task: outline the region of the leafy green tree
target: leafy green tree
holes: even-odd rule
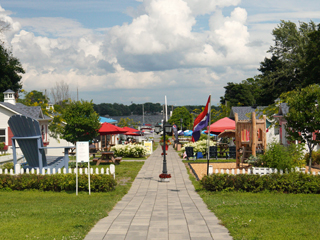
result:
[[[320,103],[320,85],[314,84],[304,88],[295,90],[286,94],[282,97],[286,99],[286,103],[288,104],[289,108],[289,113],[285,117],[287,122],[286,126],[286,130],[288,134],[291,141],[296,140],[306,144],[309,150],[309,170],[311,173],[312,153],[315,146],[320,143],[320,113],[318,103]]]
[[[42,92],[34,90],[30,92],[27,92],[23,90],[22,91],[25,95],[25,97],[23,98],[19,98],[18,101],[19,102],[27,106],[40,106],[44,114],[47,114],[48,100],[47,98]]]
[[[141,122],[136,122],[132,119],[128,118],[120,118],[118,125],[120,127],[129,127],[137,129],[138,125]]]
[[[306,84],[319,83],[320,81],[320,24],[318,24],[316,30],[308,34],[310,40],[307,46],[306,55],[306,62],[305,71],[304,71],[307,77],[306,80]]]
[[[168,121],[171,124],[175,123],[176,124],[179,129],[180,127],[180,119],[183,119],[183,128],[191,129],[193,125],[193,121],[192,116],[188,110],[184,107],[177,107],[179,108],[175,108],[172,114],[172,115]]]
[[[281,23],[271,32],[274,37],[274,46],[271,46],[268,52],[272,54],[272,58],[265,58],[264,62],[261,62],[260,68],[258,70],[262,73],[257,77],[260,89],[262,89],[261,94],[256,103],[260,105],[266,106],[273,103],[275,99],[276,99],[283,93],[293,90],[298,87],[306,87],[308,84],[303,70],[306,63],[306,51],[309,40],[309,33],[315,31],[316,26],[313,22],[307,23],[301,22],[298,28],[296,24],[290,21],[281,21]]]
[[[22,87],[21,80],[22,77],[21,74],[25,73],[25,72],[20,62],[17,58],[13,57],[12,53],[2,45],[0,43],[0,101],[3,101],[3,92],[9,89],[13,90],[15,92],[19,91]]]
[[[71,102],[65,106],[67,107],[60,109],[62,110],[61,114],[56,115],[49,127],[52,136],[56,138],[59,136],[64,139],[75,144],[78,141],[89,141],[98,136],[98,131],[100,127],[99,115],[94,111],[92,101],[88,102],[89,101],[80,100],[82,101],[69,101]]]
[[[258,94],[259,89],[258,89],[254,79],[253,78],[242,81],[241,83],[235,83],[229,82],[228,81],[227,86],[223,87],[226,89],[224,97],[220,97],[220,100],[221,104],[225,104],[227,100],[231,106],[253,106],[256,102],[256,98]]]

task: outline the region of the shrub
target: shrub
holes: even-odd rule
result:
[[[78,168],[88,168],[88,163],[86,162],[78,162]],[[69,162],[68,164],[69,168],[76,168],[76,162]]]
[[[14,175],[10,175],[0,174],[0,190],[18,190],[35,189],[45,191],[74,191],[76,188],[76,174],[66,174],[44,175],[28,174]],[[95,174],[90,176],[90,184],[92,192],[108,192],[114,190],[116,182],[111,175]],[[88,179],[87,175],[78,175],[78,191],[88,191]]]
[[[261,161],[263,166],[266,167],[281,169],[290,169],[296,167],[301,167],[305,166],[305,163],[303,159],[303,145],[301,144],[291,144],[287,147],[275,142],[271,142],[273,143],[268,144],[268,148],[265,154],[260,156]]]
[[[126,145],[117,145],[112,147],[111,150],[112,151],[113,151],[115,156],[118,157],[136,157],[136,158],[144,156],[147,152],[147,148],[144,146],[137,144],[128,144]]]
[[[320,194],[320,175],[315,175],[317,176],[301,173],[290,173],[288,174],[283,174],[258,175],[240,174],[236,175],[220,174],[214,174],[210,176],[206,176],[202,178],[201,183],[204,188],[209,191],[232,191],[253,192],[272,191],[286,193],[309,193]]]
[[[319,165],[320,163],[320,150],[316,151],[313,151],[312,154],[312,165]],[[306,153],[304,157],[305,163],[307,163],[308,165],[309,161],[309,153]]]
[[[14,168],[14,164],[10,162],[11,163],[6,163],[1,166],[1,167],[4,171],[6,168],[9,172],[9,170]]]

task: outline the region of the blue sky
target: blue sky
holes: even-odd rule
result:
[[[0,20],[11,24],[12,28],[1,37],[11,49],[14,55],[19,58],[26,72],[23,76],[23,87],[27,90],[49,91],[58,82],[63,81],[69,85],[74,97],[78,86],[80,98],[98,103],[104,102],[128,104],[132,103],[157,102],[163,103],[165,94],[170,105],[204,105],[209,94],[212,94],[212,104],[216,105],[223,94],[227,82],[238,82],[258,74],[259,63],[267,56],[267,51],[273,43],[271,32],[282,20],[289,20],[296,23],[313,21],[319,23],[320,7],[317,1],[277,0],[262,1],[246,0],[130,0],[95,1],[73,0],[64,1],[48,0],[5,0],[0,3]]]

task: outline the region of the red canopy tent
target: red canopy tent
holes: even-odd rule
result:
[[[98,132],[100,133],[100,135],[118,134],[124,133],[129,131],[111,124],[106,122],[104,122],[101,126]]]
[[[216,134],[217,135],[226,130],[235,130],[235,121],[227,117],[223,118],[210,125],[210,133]],[[208,133],[208,131],[205,131],[205,133]]]
[[[141,136],[141,132],[140,134],[139,130],[132,128],[128,127],[124,127],[122,128],[126,130],[129,131],[123,134],[127,135],[136,136]]]
[[[109,144],[108,142],[107,144],[107,139],[106,135],[122,134],[127,132],[128,131],[124,129],[111,124],[106,122],[103,122],[105,123],[101,124],[99,131],[98,131],[100,135],[101,139],[101,147],[102,149],[107,147]],[[104,136],[104,141],[103,140],[102,136]],[[104,144],[102,143],[104,142]]]

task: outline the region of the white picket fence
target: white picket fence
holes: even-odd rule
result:
[[[39,168],[34,169],[33,167],[31,170],[21,168],[20,164],[16,164],[15,166],[15,170],[11,169],[10,170],[6,169],[4,171],[0,168],[0,174],[8,174],[12,175],[23,174],[35,174],[40,175],[40,171]],[[90,170],[90,174],[102,174],[113,175],[113,176],[115,180],[115,166],[116,165],[112,164],[109,166],[110,167],[105,169],[103,168],[100,169],[96,168],[95,171],[91,167]],[[67,174],[67,173],[65,168],[61,169],[62,168],[57,169],[57,171],[54,167],[53,169],[42,169],[41,175],[62,174]],[[88,168],[78,168],[78,173],[82,175],[83,174],[89,175],[88,174]],[[76,168],[69,168],[69,173],[76,174]]]
[[[279,174],[289,173],[288,169],[278,171],[277,169],[271,168],[259,168],[253,167],[251,170],[250,168],[246,170],[247,169],[241,169],[243,170],[237,169],[231,169],[231,171],[228,169],[215,169],[215,171],[213,171],[213,166],[209,166],[209,175],[212,175],[213,173],[218,174],[218,173],[225,174],[234,174],[232,175],[239,174],[252,174],[263,175],[275,173],[281,173]],[[311,174],[308,172],[306,173],[305,168],[301,168],[296,167],[295,169],[291,169],[291,172],[303,172],[301,173]],[[315,171],[312,171],[312,174],[315,175],[320,175],[320,170],[317,174]]]

